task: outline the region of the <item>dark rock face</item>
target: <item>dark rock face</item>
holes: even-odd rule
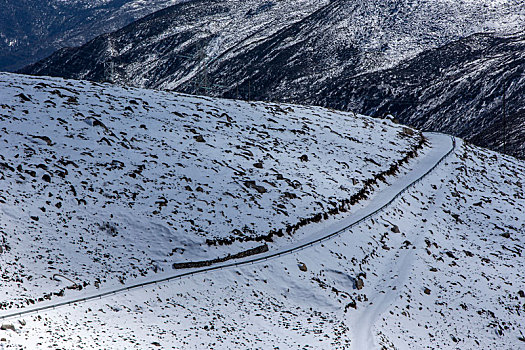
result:
[[[80,48],[63,49],[46,59],[23,69],[22,73],[101,81],[114,81],[122,84],[233,98],[314,104],[381,117],[389,113],[403,123],[425,130],[441,131],[462,137],[476,144],[525,159],[524,70],[524,32],[512,35],[480,34],[467,36],[476,28],[464,23],[483,23],[486,19],[490,24],[507,10],[519,16],[525,16],[524,8],[487,10],[489,3],[478,8],[471,4],[443,4],[434,1],[418,2],[417,8],[397,2],[372,0],[366,2],[339,0],[300,3],[303,9],[293,3],[252,1],[194,0],[159,11],[116,32],[98,37]],[[457,12],[463,14],[444,26],[442,19]],[[430,30],[437,35],[428,36]],[[408,42],[399,45],[403,38]]]
[[[391,69],[346,79],[334,79],[313,99],[315,103],[345,110],[353,110],[373,116],[382,116],[388,113],[392,114],[402,122],[424,130],[435,130],[460,136],[475,144],[486,147],[521,158],[525,158],[525,78],[525,31],[514,35],[500,36],[492,34],[474,35],[433,50],[428,51]]]
[[[113,31],[139,18],[177,2],[177,0],[159,0],[149,1],[145,4],[132,0],[112,0],[108,1],[92,0],[72,0],[68,1],[50,0],[37,1],[33,0],[0,1],[0,71],[13,71],[43,58],[62,47],[80,45],[103,33]]]

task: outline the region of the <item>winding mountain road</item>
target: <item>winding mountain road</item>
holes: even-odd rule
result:
[[[423,156],[419,157],[412,161],[413,169],[400,178],[388,178],[392,182],[385,188],[373,193],[366,206],[359,209],[333,224],[307,237],[297,241],[290,245],[252,257],[248,257],[234,262],[218,264],[210,267],[189,269],[181,273],[168,273],[160,274],[139,280],[132,284],[120,287],[108,287],[92,292],[86,293],[81,297],[64,297],[60,302],[48,301],[28,308],[13,310],[8,310],[0,313],[0,320],[23,316],[31,313],[40,312],[60,307],[84,302],[120,293],[124,293],[134,289],[140,288],[211,271],[261,262],[284,255],[293,253],[337,236],[345,232],[382,211],[407,190],[424,178],[438,166],[455,148],[455,139],[448,135],[433,133],[424,133],[431,145],[431,149]]]

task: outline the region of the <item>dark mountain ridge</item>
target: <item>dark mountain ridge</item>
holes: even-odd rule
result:
[[[390,113],[403,122],[425,130],[437,130],[462,137],[476,144],[525,159],[525,60],[525,31],[514,35],[477,34],[433,50],[428,51],[391,69],[344,79],[333,79],[321,90],[309,96],[308,100],[317,104],[345,110],[355,110],[369,115],[380,116]]]

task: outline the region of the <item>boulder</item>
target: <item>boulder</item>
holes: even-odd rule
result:
[[[259,185],[257,185],[255,181],[245,181],[244,184],[246,187],[255,189],[258,192],[262,194],[267,192],[267,191],[263,186]]]
[[[306,263],[300,262],[298,264],[299,269],[304,272],[308,271],[307,270],[307,266],[304,264]]]
[[[364,282],[361,278],[357,278],[356,281],[356,287],[359,291],[360,290],[364,287]]]
[[[3,324],[0,326],[0,330],[10,330],[15,331],[15,328],[13,324]]]

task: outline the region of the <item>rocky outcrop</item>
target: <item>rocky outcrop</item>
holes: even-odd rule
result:
[[[219,258],[208,260],[192,262],[176,263],[172,265],[173,269],[179,269],[194,268],[205,267],[210,266],[217,263],[223,262],[234,259],[238,259],[258,254],[263,253],[268,251],[268,246],[266,244],[234,254],[228,254],[227,256]]]
[[[414,144],[405,154],[403,157],[393,162],[388,169],[376,174],[371,178],[367,179],[364,183],[363,187],[349,198],[339,200],[334,207],[323,213],[318,213],[306,218],[301,219],[294,224],[291,224],[284,228],[280,228],[271,230],[265,235],[251,236],[232,236],[225,238],[207,239],[206,243],[211,246],[220,245],[230,245],[235,242],[258,241],[273,242],[274,237],[282,237],[285,233],[291,235],[301,228],[312,223],[316,223],[342,213],[346,212],[360,201],[367,199],[379,182],[384,182],[386,177],[396,175],[399,171],[401,166],[407,164],[409,161],[417,156],[419,150],[421,150],[426,143],[426,139],[420,133],[418,143]],[[252,185],[248,187],[253,187],[253,183]]]

